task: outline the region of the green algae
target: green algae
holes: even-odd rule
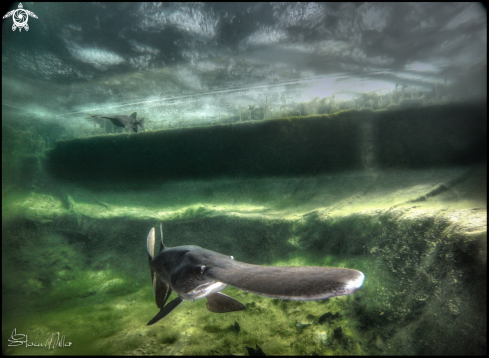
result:
[[[326,311],[338,312],[347,309],[346,298],[333,299],[328,302],[301,302],[276,300],[254,295],[232,288],[226,288],[225,293],[243,302],[247,307],[245,311],[223,315],[211,313],[206,309],[204,300],[185,303],[156,325],[148,327],[144,325],[158,311],[151,293],[151,284],[142,289],[128,291],[104,289],[111,280],[119,280],[129,287],[135,284],[116,276],[111,270],[95,272],[86,271],[74,275],[62,289],[56,287],[50,295],[38,299],[36,305],[44,309],[18,329],[34,330],[40,336],[59,331],[74,345],[69,350],[58,348],[57,354],[115,354],[134,351],[141,353],[138,349],[157,354],[237,354],[245,352],[244,345],[253,346],[258,343],[268,354],[306,354],[313,353],[330,354],[334,353],[354,354],[359,352],[347,346],[332,342],[330,346],[316,345],[313,338],[316,330],[325,330],[330,338],[335,327],[341,326],[346,336],[353,340],[354,325],[347,320],[346,316],[330,327],[317,324],[298,333],[296,323],[312,316],[317,318]],[[236,321],[242,327],[239,333],[230,331],[228,327]],[[285,264],[308,263],[304,258],[296,257]],[[49,354],[39,348],[33,354]],[[10,350],[9,354],[22,354],[26,352]],[[139,338],[132,332],[140,332]],[[304,342],[309,342],[309,346],[304,346]],[[66,325],[67,318],[71,324]]]
[[[56,200],[45,194],[24,195],[16,202],[29,219],[11,218],[5,228],[4,251],[11,253],[3,263],[4,305],[12,308],[3,320],[2,335],[5,343],[14,327],[40,340],[58,331],[74,344],[70,348],[58,349],[53,354],[160,354],[167,355],[246,354],[246,346],[259,345],[267,354],[286,355],[421,354],[453,350],[451,343],[466,339],[474,348],[469,352],[478,352],[477,344],[483,340],[484,324],[477,319],[484,310],[482,297],[486,231],[485,202],[481,197],[484,180],[470,177],[447,191],[417,203],[409,202],[430,192],[448,172],[452,178],[464,173],[462,169],[409,177],[406,173],[382,177],[383,188],[376,189],[378,176],[362,186],[366,176],[344,176],[339,179],[324,177],[277,180],[279,189],[261,201],[258,195],[252,200],[245,194],[222,191],[209,183],[201,183],[202,195],[172,201],[160,193],[148,193],[146,198],[130,198],[104,193],[96,196],[106,207],[87,196],[74,193],[75,213],[53,204]],[[335,298],[325,301],[301,302],[276,300],[251,294],[229,287],[223,292],[246,304],[247,310],[222,315],[208,312],[204,300],[184,303],[157,324],[147,327],[146,323],[158,312],[149,279],[144,240],[148,228],[157,225],[160,220],[165,220],[165,243],[171,246],[195,244],[234,256],[239,260],[262,264],[288,266],[311,265],[354,268],[366,273],[364,287],[352,296]],[[5,354],[52,354],[51,350],[31,347],[34,351],[7,349]],[[255,181],[257,193],[270,191],[269,181]],[[328,312],[340,316],[320,325],[319,318]],[[192,185],[176,184],[174,191],[190,189]],[[239,333],[227,329],[237,321],[241,328]],[[435,339],[446,343],[442,347],[432,344]],[[267,202],[272,194],[281,200]],[[431,334],[422,336],[423,329]]]
[[[207,311],[204,300],[184,303],[163,320],[150,327],[144,326],[157,312],[149,280],[137,289],[137,283],[109,269],[95,271],[87,270],[69,275],[62,289],[54,288],[53,293],[37,299],[36,303],[44,312],[28,324],[35,332],[50,332],[63,327],[64,332],[76,345],[72,352],[78,354],[120,354],[242,354],[246,352],[244,347],[258,345],[268,354],[349,354],[366,354],[386,352],[398,352],[387,340],[396,333],[399,322],[414,322],[423,312],[423,308],[430,300],[430,293],[413,289],[414,285],[420,285],[421,273],[416,274],[416,268],[426,261],[426,257],[436,252],[419,244],[432,241],[432,237],[447,227],[433,225],[433,221],[427,220],[416,223],[416,231],[409,221],[397,223],[396,219],[381,218],[372,220],[359,217],[336,218],[325,225],[325,234],[312,235],[311,245],[317,249],[302,252],[291,251],[288,257],[275,261],[273,265],[314,265],[356,268],[367,274],[364,287],[353,296],[333,298],[327,301],[303,302],[276,300],[251,294],[228,287],[224,292],[244,303],[248,309],[244,311],[220,315]],[[384,246],[373,245],[363,254],[349,255],[346,244],[343,254],[327,254],[335,250],[325,246],[318,248],[322,236],[327,233],[332,246],[337,245],[341,237],[348,237],[345,228],[354,236],[362,232],[364,236],[385,235]],[[417,251],[403,253],[402,244],[416,237],[416,233],[420,233]],[[294,232],[298,235],[300,225],[321,227],[320,216],[311,216],[305,221],[295,226]],[[318,320],[326,312],[340,315],[338,319],[319,325]],[[241,325],[241,331],[237,334],[227,328],[236,321]],[[114,281],[114,291],[102,285]],[[388,241],[395,233],[404,233],[394,240]],[[415,283],[409,283],[409,278],[418,276]],[[298,329],[298,323],[312,325]],[[70,326],[66,329],[66,317],[70,318]],[[90,290],[98,287],[93,296]],[[133,289],[123,290],[124,285]]]

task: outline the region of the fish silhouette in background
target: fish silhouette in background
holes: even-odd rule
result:
[[[172,247],[166,247],[163,243],[163,229],[160,223],[161,241],[160,251],[155,257],[155,228],[151,229],[147,237],[147,248],[152,281],[157,305],[160,311],[147,325],[151,325],[163,318],[184,301],[200,299],[205,297],[207,301],[207,309],[216,313],[223,313],[241,310],[245,308],[243,304],[232,298],[219,292],[229,285],[248,292],[273,298],[304,301],[325,299],[331,297],[352,294],[362,286],[365,277],[363,273],[357,270],[342,268],[312,267],[285,267],[254,265],[234,260],[233,256],[228,256],[193,245]],[[179,296],[166,305],[166,303],[173,290]]]
[[[114,125],[119,127],[123,127],[133,132],[137,133],[137,126],[139,125],[144,132],[144,116],[141,120],[136,120],[137,112],[133,112],[130,116],[122,115],[107,116],[103,115],[91,115],[91,117],[100,118],[105,118],[110,120]]]

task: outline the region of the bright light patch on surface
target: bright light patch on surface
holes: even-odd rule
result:
[[[394,89],[395,84],[387,81],[378,81],[370,79],[364,80],[358,78],[341,76],[337,76],[333,77],[322,78],[311,82],[311,84],[309,88],[303,90],[301,99],[304,101],[310,101],[316,97],[325,98],[335,95],[335,99],[348,100],[358,97],[363,93],[367,93],[381,90],[385,92],[390,89]]]
[[[439,72],[439,69],[432,64],[425,63],[419,62],[413,62],[404,66],[405,70],[417,71],[422,72],[435,72],[435,73]]]
[[[107,70],[108,66],[117,65],[125,62],[124,58],[117,54],[109,51],[98,48],[92,47],[82,47],[72,42],[66,47],[70,53],[74,58],[78,60],[92,65],[96,68],[102,70]]]

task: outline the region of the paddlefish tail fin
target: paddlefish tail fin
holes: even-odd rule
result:
[[[138,123],[142,130],[145,131],[144,122],[145,118],[143,117],[144,118],[140,119]]]

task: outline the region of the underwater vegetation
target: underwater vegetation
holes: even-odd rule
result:
[[[325,311],[343,311],[348,306],[345,300],[306,303],[305,307],[297,302],[268,299],[230,288],[225,292],[247,304],[244,312],[217,315],[207,311],[202,300],[186,303],[160,323],[146,328],[147,315],[154,309],[154,300],[149,282],[143,287],[132,279],[121,276],[109,269],[95,271],[76,271],[70,274],[62,273],[51,291],[31,281],[27,290],[30,299],[36,297],[35,302],[26,303],[21,310],[34,310],[35,314],[23,317],[22,324],[16,324],[17,332],[28,332],[31,340],[44,341],[51,333],[60,331],[73,346],[66,348],[56,348],[56,354],[183,354],[187,355],[210,354],[237,354],[246,352],[245,346],[259,345],[269,354],[302,354],[344,352],[356,354],[361,352],[352,343],[355,327],[337,313],[333,323],[318,322],[318,317]],[[343,341],[326,339],[334,336],[334,329],[341,326],[345,332]],[[18,322],[19,310],[11,313],[4,323],[10,321]],[[305,329],[298,328],[298,322],[315,322]],[[41,348],[32,348],[31,354],[46,354]],[[17,354],[13,347],[5,351],[9,354]],[[11,332],[2,332],[5,339]],[[314,338],[320,344],[314,345]]]
[[[309,174],[274,176],[213,177],[179,180],[133,188],[125,178],[120,186],[95,180],[92,184],[100,190],[91,190],[49,178],[27,178],[17,186],[18,172],[8,176],[2,211],[2,344],[3,354],[123,354],[146,355],[249,354],[248,347],[269,355],[438,354],[487,354],[487,176],[484,132],[478,119],[464,128],[464,113],[479,114],[458,108],[459,121],[443,122],[440,115],[427,126],[418,117],[409,128],[409,118],[415,109],[384,111],[379,123],[388,131],[361,137],[364,150],[351,152],[354,164],[347,170],[323,171],[311,165]],[[148,230],[163,221],[168,246],[198,245],[252,264],[279,266],[310,266],[351,268],[365,273],[364,287],[352,296],[305,302],[279,300],[254,295],[229,287],[222,292],[244,303],[245,310],[223,314],[208,312],[203,299],[185,303],[153,326],[145,326],[155,312],[155,299],[147,270],[148,258],[144,243]],[[34,342],[43,342],[58,332],[71,347],[10,347],[6,345],[14,329]],[[30,152],[23,152],[21,165],[11,164],[12,171],[32,166],[43,172],[42,160],[25,160]],[[262,125],[283,129],[298,125],[303,118],[289,118]],[[445,137],[432,142],[437,127],[443,125]],[[386,146],[374,151],[368,144],[380,138]],[[21,144],[21,133],[18,140],[6,142],[6,151]],[[120,143],[151,133],[123,135]],[[90,150],[91,139],[72,141]],[[350,158],[332,150],[337,162]],[[101,138],[98,147],[106,149],[107,138]],[[373,111],[363,108],[360,115],[376,115]],[[416,158],[426,154],[423,164],[417,165]],[[287,130],[282,138],[295,140]],[[339,112],[337,119],[354,112]],[[429,115],[432,108],[419,108]],[[401,119],[396,127],[393,114]],[[305,131],[301,140],[305,142],[308,136]],[[155,157],[147,162],[160,163]]]
[[[144,252],[137,258],[131,258],[131,253],[119,253],[127,266],[137,270],[131,273],[116,265],[115,257],[111,257],[101,265],[99,260],[90,263],[91,259],[66,236],[36,235],[34,226],[23,231],[22,235],[40,244],[55,243],[59,251],[48,250],[44,255],[16,256],[38,268],[34,276],[20,269],[21,280],[27,283],[16,292],[14,283],[4,282],[8,289],[4,294],[4,304],[16,308],[8,313],[2,322],[9,327],[15,324],[18,332],[30,332],[30,337],[44,340],[46,335],[60,331],[72,343],[68,354],[246,354],[247,348],[259,346],[267,355],[355,354],[406,353],[433,352],[429,348],[411,340],[404,329],[430,329],[431,315],[443,307],[448,308],[447,317],[451,322],[438,319],[436,324],[465,325],[464,320],[483,308],[473,301],[475,292],[462,295],[458,286],[474,290],[481,277],[464,277],[464,266],[444,258],[452,252],[471,252],[471,245],[464,248],[462,240],[432,241],[443,231],[446,238],[452,229],[443,221],[422,220],[418,223],[399,221],[384,215],[373,221],[358,214],[323,222],[319,215],[310,215],[307,220],[295,223],[293,233],[310,240],[307,251],[290,251],[284,258],[271,264],[282,266],[316,266],[353,267],[366,273],[364,288],[352,296],[332,298],[324,301],[301,302],[272,299],[251,294],[229,287],[223,292],[244,303],[246,310],[224,314],[216,314],[208,311],[203,300],[184,303],[163,320],[152,326],[145,325],[154,312],[155,305]],[[178,227],[187,231],[192,223],[183,221]],[[13,277],[11,264],[11,269],[4,267],[5,277]],[[167,223],[169,234],[176,231],[177,227]],[[3,338],[9,337],[12,330],[3,330]],[[7,348],[7,354],[17,354],[13,348]],[[447,331],[438,329],[438,334],[441,338]],[[306,234],[314,226],[316,235]],[[437,265],[440,260],[453,266]],[[335,255],[325,254],[332,251],[343,252]],[[328,235],[329,241],[321,240],[322,235]],[[139,261],[139,271],[132,263]],[[394,344],[402,338],[403,346]],[[212,221],[203,222],[208,228]],[[214,225],[223,226],[219,220]],[[407,249],[408,242],[414,249]],[[58,354],[64,353],[59,347]]]

